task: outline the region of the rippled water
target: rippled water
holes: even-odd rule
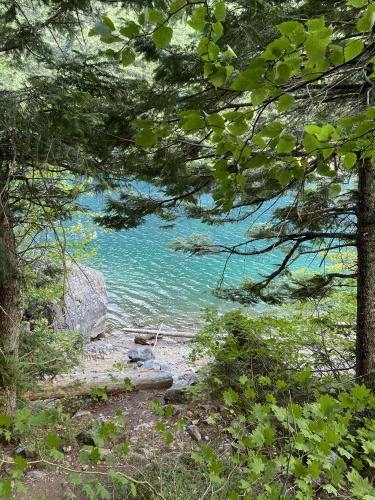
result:
[[[227,286],[240,283],[244,278],[259,278],[259,273],[265,274],[274,270],[276,264],[286,255],[279,251],[255,257],[231,256],[224,271],[226,255],[199,256],[193,257],[173,251],[168,246],[175,238],[198,233],[209,235],[215,242],[231,245],[245,240],[244,232],[249,229],[255,220],[218,226],[208,226],[193,220],[178,220],[174,228],[168,231],[160,229],[161,221],[151,216],[146,223],[135,229],[117,232],[109,232],[96,228],[98,250],[96,267],[104,273],[110,301],[109,322],[116,328],[123,326],[138,325],[153,327],[165,326],[186,330],[195,328],[200,320],[202,308],[213,306],[223,309],[236,307],[234,305],[214,297],[210,289],[216,286],[224,274],[223,284]],[[85,203],[95,210],[100,210],[103,205],[103,197],[98,197]],[[266,222],[270,216],[268,212],[257,217],[256,222]]]

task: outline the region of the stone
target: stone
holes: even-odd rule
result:
[[[65,290],[62,304],[54,304],[52,307],[52,324],[55,331],[65,331],[70,333],[78,331],[84,340],[88,341],[103,336],[105,331],[108,300],[104,278],[102,273],[91,268],[81,265],[72,264],[68,270],[65,282]]]
[[[36,452],[30,447],[25,444],[21,443],[20,443],[15,450],[15,454],[18,455],[22,456],[27,459],[28,458],[33,458],[36,456]]]
[[[187,431],[190,436],[196,441],[200,442],[202,438],[199,430],[197,426],[195,425],[191,425],[187,426]]]
[[[37,479],[42,479],[46,478],[48,474],[46,472],[38,470],[32,470],[28,472],[27,472],[25,476],[28,478]]]
[[[139,336],[135,336],[134,341],[137,344],[146,345],[150,345],[150,342],[145,337],[138,335]]]
[[[101,459],[105,459],[107,456],[111,455],[112,451],[111,449],[103,448],[99,448],[98,450],[100,454],[101,458]]]
[[[145,361],[154,359],[154,355],[153,351],[149,348],[135,348],[130,350],[129,349],[128,355],[129,359],[133,362],[141,361]]]
[[[192,399],[192,395],[184,389],[187,389],[185,388],[172,388],[170,389],[169,389],[165,392],[164,397],[165,402],[175,404],[180,404],[189,403]]]
[[[83,417],[93,417],[92,413],[90,411],[86,410],[80,410],[74,414],[72,418],[75,419],[79,419]]]
[[[170,366],[164,363],[159,362],[152,359],[145,361],[143,365],[143,368],[149,370],[155,370],[171,372]]]

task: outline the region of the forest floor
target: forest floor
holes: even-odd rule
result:
[[[129,455],[118,464],[118,470],[141,481],[158,477],[162,483],[166,468],[185,468],[184,457],[206,445],[219,449],[225,454],[231,445],[228,434],[223,431],[224,426],[210,425],[209,420],[210,416],[214,411],[220,418],[220,410],[213,401],[191,401],[181,404],[173,404],[173,416],[168,418],[158,416],[152,408],[152,402],[158,397],[162,402],[165,392],[156,390],[130,393],[112,397],[103,402],[81,401],[77,413],[75,434],[90,427],[93,421],[100,422],[114,419],[116,411],[121,409],[126,420],[126,436],[129,442]],[[31,477],[33,473],[28,472],[25,483],[28,488],[27,494],[15,496],[16,500],[59,500],[73,498],[81,500],[89,498],[69,482],[69,475],[73,472],[78,472],[87,482],[95,477],[101,479],[100,472],[109,469],[104,460],[95,465],[82,464],[79,459],[79,445],[65,447],[64,460],[57,466],[34,465],[32,470],[42,477]],[[173,432],[174,440],[168,446],[154,426],[160,422],[164,422],[165,430]],[[186,426],[193,425],[201,435],[197,441],[186,429],[176,431],[176,423],[182,419],[186,420]],[[156,498],[149,492],[135,498]],[[112,498],[129,498],[117,492]],[[198,491],[196,496],[191,495],[191,499],[201,497]],[[175,500],[184,498],[176,493]],[[105,449],[100,451],[105,455]]]
[[[191,400],[185,402],[173,401],[173,416],[169,418],[160,417],[151,406],[156,397],[164,404],[165,390],[150,390],[127,393],[110,397],[105,401],[94,401],[90,399],[78,399],[75,403],[74,430],[70,429],[75,435],[90,428],[93,423],[114,419],[116,410],[121,410],[126,420],[126,437],[129,443],[130,452],[128,456],[119,466],[121,471],[141,481],[150,476],[151,472],[162,481],[163,471],[155,473],[155,469],[164,465],[168,468],[179,466],[179,462],[186,454],[199,449],[203,445],[219,447],[224,453],[230,446],[227,434],[221,436],[218,426],[209,424],[211,414],[220,411],[213,401]],[[174,380],[173,387],[181,387],[196,383],[198,379],[196,371],[208,361],[201,359],[194,367],[189,359],[191,347],[188,342],[170,338],[158,338],[156,345],[142,346],[134,343],[134,336],[116,333],[86,345],[82,366],[62,378],[69,381],[87,376],[92,378],[105,372],[115,374],[116,364],[128,363],[127,351],[135,347],[150,347],[154,352],[155,360],[169,365]],[[75,443],[64,448],[64,460],[57,466],[34,465],[34,473],[28,473],[25,482],[28,488],[27,494],[15,496],[20,500],[40,499],[57,500],[72,498],[81,499],[89,498],[69,483],[69,475],[75,470],[87,481],[95,477],[95,473],[109,469],[105,461],[90,465],[81,463],[79,459],[79,445]],[[154,426],[159,422],[164,422],[166,431],[173,432],[174,440],[169,446],[165,443],[160,433]],[[182,419],[186,422],[185,430],[175,431],[176,423]],[[198,436],[193,436],[186,429],[192,425],[198,432]],[[142,370],[136,363],[130,363],[129,370]],[[129,498],[115,493],[112,498]],[[155,498],[147,495],[136,498]],[[198,490],[196,499],[201,495]]]

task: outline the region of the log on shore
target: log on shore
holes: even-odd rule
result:
[[[166,337],[173,337],[190,338],[194,338],[197,334],[190,332],[167,331],[162,331],[150,329],[135,328],[131,328],[125,327],[127,328],[121,328],[121,331],[131,333],[150,335],[157,335],[161,337],[165,336]]]
[[[142,371],[138,373],[126,373],[116,374],[112,376],[109,374],[86,374],[74,382],[57,384],[57,383],[44,385],[34,391],[29,391],[23,395],[25,398],[32,401],[36,400],[55,399],[85,396],[90,395],[91,391],[97,389],[104,389],[108,395],[114,395],[122,393],[129,392],[129,386],[123,382],[127,379],[131,380],[133,390],[167,389],[173,384],[173,378],[171,374],[167,372],[159,372],[151,371]]]

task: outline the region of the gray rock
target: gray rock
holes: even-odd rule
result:
[[[75,419],[79,419],[83,417],[93,417],[92,413],[90,411],[86,410],[80,410],[74,414],[72,418]]]
[[[72,264],[69,269],[65,280],[65,290],[62,304],[55,304],[52,309],[52,323],[55,330],[68,332],[79,331],[82,336],[85,340],[90,340],[104,335],[108,301],[104,278],[102,273],[98,271],[85,266]]]
[[[192,398],[192,395],[183,388],[172,388],[170,389],[169,389],[165,392],[164,397],[165,402],[175,404],[182,404],[191,402]]]
[[[99,454],[100,452],[101,459],[105,459],[106,457],[111,455],[112,451],[111,449],[103,448],[99,448]]]
[[[195,440],[199,442],[202,438],[199,430],[197,426],[195,425],[191,425],[187,426],[187,431],[191,437]]]
[[[144,362],[143,367],[144,369],[153,370],[165,371],[170,372],[171,370],[170,366],[164,363],[159,362],[152,359],[151,359]]]
[[[27,471],[26,476],[27,478],[38,479],[42,479],[46,478],[48,474],[46,472],[38,470],[32,470],[28,472]]]
[[[31,458],[35,457],[36,454],[34,449],[27,445],[22,443],[20,443],[15,450],[15,454],[18,455],[22,456],[25,458]]]
[[[130,350],[129,349],[128,356],[132,362],[143,361],[152,360],[154,359],[154,355],[153,351],[149,348],[134,348]]]

